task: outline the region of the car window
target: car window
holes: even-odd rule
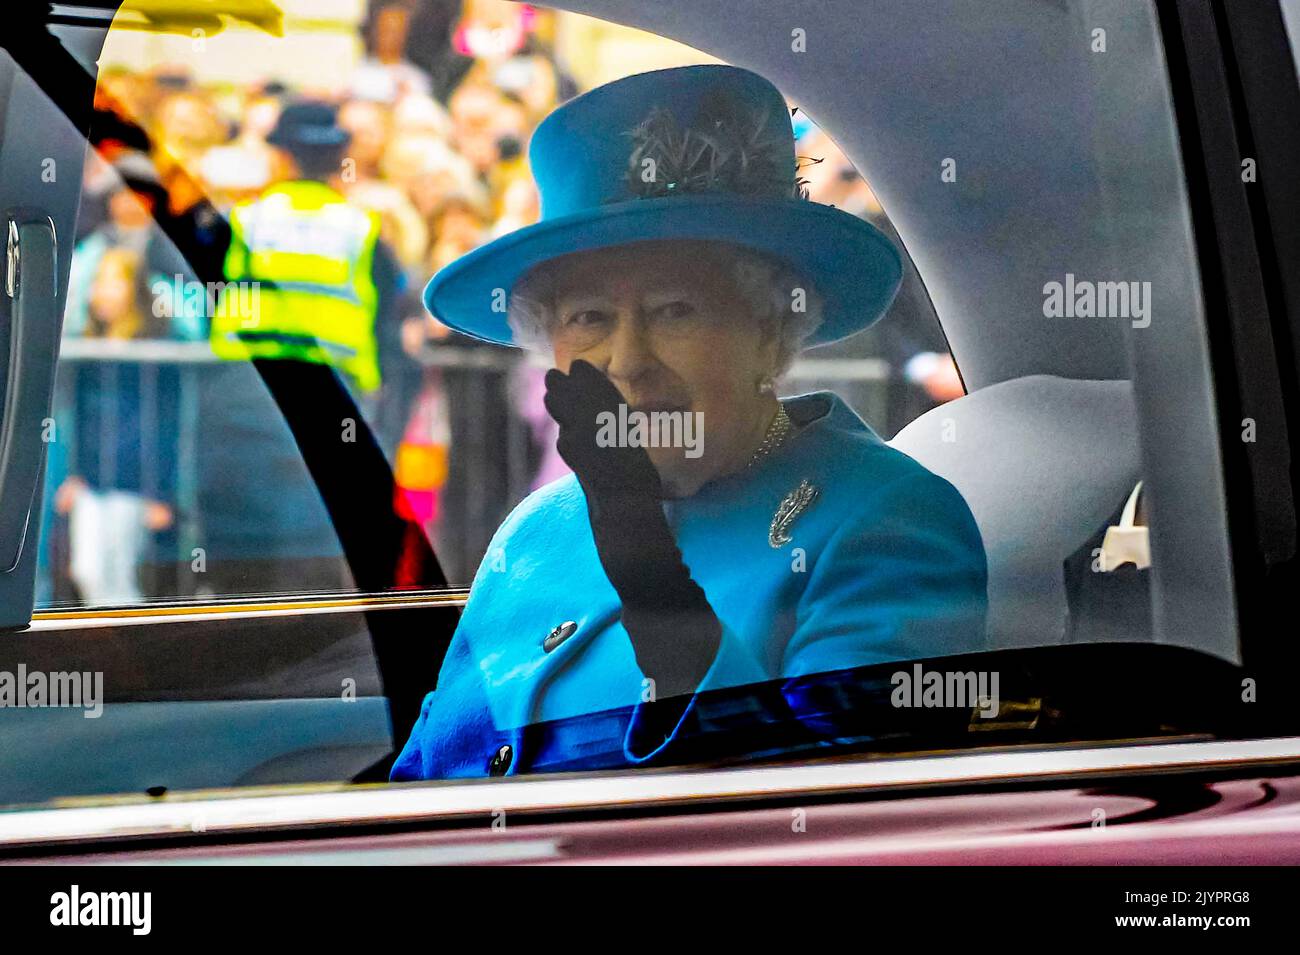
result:
[[[429,33],[383,5],[314,17],[288,3],[284,37],[234,19],[220,33],[138,31],[128,4],[104,41],[73,259],[55,403],[62,439],[50,447],[37,605],[48,609],[138,604],[173,599],[347,591],[355,587],[331,520],[278,409],[249,359],[258,355],[334,363],[377,437],[399,485],[393,507],[430,536],[449,586],[469,586],[501,521],[526,494],[568,471],[554,449],[554,426],[541,403],[544,362],[452,332],[426,313],[419,294],[435,270],[495,237],[536,221],[538,200],[523,153],[535,125],[560,102],[620,75],[710,59],[673,41],[569,13],[491,4],[471,5],[460,25]],[[362,224],[374,223],[374,246],[353,255],[371,273],[358,283],[365,356],[346,359],[284,340],[226,347],[254,312],[273,308],[342,329],[350,313],[309,289],[311,267],[263,253],[257,275],[227,250],[256,198],[292,180],[285,151],[267,142],[286,107],[307,97],[329,100],[350,143],[324,177]],[[887,438],[923,411],[962,393],[962,385],[922,283],[909,261],[903,289],[886,319],[868,333],[800,358],[781,384],[789,392],[832,388]],[[892,230],[878,199],[831,139],[796,108],[797,146],[810,197]],[[304,288],[297,298],[262,286],[284,268],[283,279]],[[408,57],[389,64],[378,51],[403,43]],[[176,225],[194,241],[178,249]],[[305,231],[280,244],[313,242]]]
[[[284,4],[283,32],[229,15],[219,31],[147,29],[127,8],[104,39],[66,311],[41,536],[40,605],[50,610],[273,594],[302,597],[370,590],[403,570],[361,563],[327,498],[352,481],[353,443],[373,439],[393,479],[371,503],[433,545],[450,623],[398,689],[379,646],[424,647],[432,615],[373,639],[395,749],[366,779],[429,780],[905,749],[1209,731],[1185,712],[1163,721],[1157,690],[1132,724],[1085,702],[1087,679],[1131,653],[1130,703],[1166,663],[1134,645],[1177,646],[1208,668],[1238,664],[1221,438],[1210,358],[1223,333],[1207,321],[1197,243],[1204,227],[1156,5],[1092,0],[1032,5],[1014,42],[969,11],[936,27],[923,4],[883,5],[872,52],[836,42],[806,61],[808,36],[834,34],[834,10],[808,11],[813,29],[782,23],[777,47],[718,31],[725,14],[713,0],[663,13],[608,7],[644,30],[526,4],[469,0],[458,8],[394,2],[319,11],[304,1]],[[325,371],[358,419],[313,375],[282,377],[283,368]],[[329,684],[350,665],[322,663]]]

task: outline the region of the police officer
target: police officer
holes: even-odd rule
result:
[[[240,291],[236,308],[218,308],[212,324],[212,344],[219,356],[232,359],[287,358],[334,365],[364,395],[373,395],[382,380],[376,324],[389,293],[397,290],[400,273],[379,238],[380,224],[377,214],[354,206],[329,183],[339,172],[350,134],[338,125],[336,109],[327,103],[307,101],[287,106],[267,141],[285,150],[292,168],[291,180],[272,185],[255,200],[237,205],[230,215],[232,237],[224,268],[228,282],[257,282],[256,307],[248,308],[251,297]]]
[[[223,362],[208,378],[203,398],[200,503],[210,585],[216,593],[325,590],[349,584],[333,527],[283,417],[249,359],[322,363],[335,368],[367,414],[375,407],[386,364],[402,358],[398,335],[399,299],[404,279],[394,257],[379,239],[379,217],[352,204],[335,188],[350,137],[337,122],[337,110],[326,102],[304,101],[287,105],[267,141],[283,150],[290,176],[232,210],[224,269],[227,286],[211,317],[211,344]]]

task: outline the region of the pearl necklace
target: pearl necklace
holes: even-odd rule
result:
[[[760,460],[776,450],[788,437],[793,430],[793,424],[786,411],[784,405],[779,403],[777,412],[767,430],[761,443],[749,461],[747,467],[751,467]]]

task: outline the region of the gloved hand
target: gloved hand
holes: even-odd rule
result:
[[[645,449],[638,447],[597,447],[598,417],[606,411],[616,415],[623,400],[615,385],[603,374],[586,361],[572,362],[569,375],[552,368],[545,377],[546,393],[544,400],[548,411],[561,427],[557,447],[561,455],[574,471],[586,492],[605,498],[630,496],[662,498],[662,488],[659,476]]]
[[[721,626],[704,593],[685,566],[662,509],[663,488],[657,471],[643,447],[601,447],[596,443],[601,412],[616,413],[623,400],[613,382],[586,361],[574,361],[568,375],[554,369],[546,374],[546,409],[561,427],[556,449],[575,474],[586,496],[593,536],[601,565],[623,604],[622,619],[643,674],[655,681],[655,696],[662,699],[693,693],[715,658],[721,639]]]

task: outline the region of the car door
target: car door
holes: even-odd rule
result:
[[[85,365],[87,348],[59,356],[60,330],[68,293],[79,210],[85,215],[82,175],[96,94],[95,64],[114,11],[87,8],[47,20],[39,4],[15,19],[0,49],[0,180],[0,207],[8,234],[6,288],[0,304],[7,361],[0,371],[5,396],[0,430],[0,670],[11,676],[10,697],[0,711],[0,803],[22,803],[69,795],[351,779],[371,767],[381,778],[395,739],[401,740],[436,673],[440,641],[454,625],[460,599],[424,591],[443,582],[426,540],[393,514],[393,473],[346,389],[326,368],[244,368],[243,386],[258,389],[260,409],[302,454],[294,476],[334,531],[334,546],[354,585],[346,592],[307,597],[282,591],[271,599],[230,599],[228,594],[154,602],[150,606],[82,607],[33,615],[37,570],[54,519],[43,473],[67,457],[72,428],[55,398],[57,372]],[[336,441],[322,438],[320,421],[358,421],[359,438],[341,462]],[[185,261],[193,281],[220,281],[209,262]],[[153,21],[157,32],[198,29],[184,16]],[[78,691],[73,704],[52,705],[55,684]],[[397,598],[371,597],[392,587],[400,561],[404,594]],[[171,242],[160,219],[150,227],[160,242]],[[170,383],[185,397],[185,368]]]

